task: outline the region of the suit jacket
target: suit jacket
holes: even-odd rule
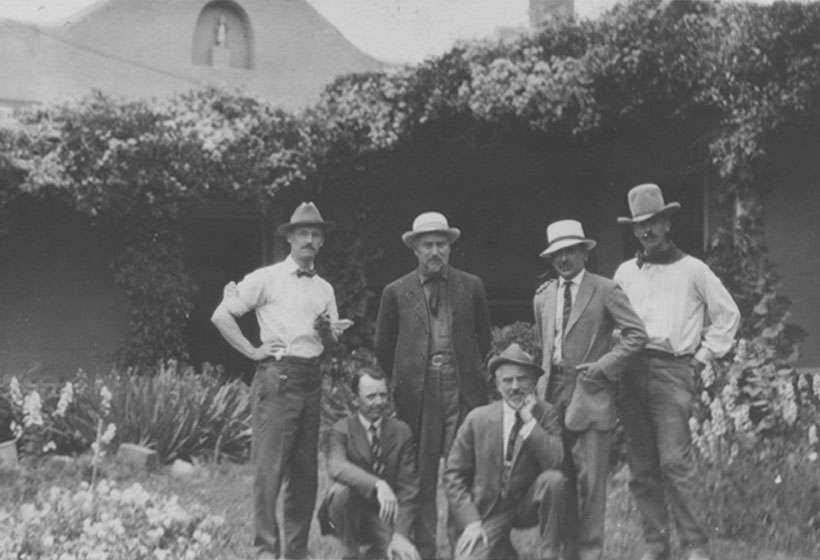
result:
[[[415,518],[419,488],[419,480],[416,468],[416,455],[411,430],[404,422],[394,418],[383,418],[380,437],[383,450],[382,459],[386,466],[380,477],[371,472],[373,460],[367,435],[357,413],[336,422],[329,432],[328,470],[331,480],[352,487],[362,496],[375,496],[375,483],[381,479],[387,482],[396,495],[398,502],[395,530],[406,537],[410,537],[410,528]],[[327,506],[327,497],[320,508],[320,517]]]
[[[582,363],[597,362],[610,382],[601,390],[592,393],[585,384],[575,379],[569,379],[568,404],[564,421],[569,430],[584,430],[591,429],[608,430],[613,428],[616,420],[615,399],[618,378],[627,366],[631,358],[645,345],[647,338],[643,324],[631,306],[625,294],[613,280],[585,271],[567,325],[562,348],[563,361],[574,366]],[[536,326],[543,351],[543,368],[546,374],[539,383],[539,395],[544,395],[540,390],[548,385],[554,346],[556,306],[558,299],[558,281],[551,281],[536,293],[534,300],[534,310]],[[620,328],[620,335],[616,344],[612,344],[613,331]]]
[[[376,334],[376,354],[380,365],[391,381],[398,416],[410,425],[418,438],[424,381],[430,349],[430,326],[425,295],[416,269],[385,287],[378,312]],[[452,314],[451,337],[459,376],[462,410],[468,410],[487,402],[488,385],[483,362],[490,346],[489,312],[483,282],[476,276],[452,267],[448,269],[447,293]]]
[[[516,504],[521,500],[537,477],[546,470],[562,468],[563,451],[556,409],[548,403],[539,400],[533,410],[537,423],[523,443],[514,453],[509,477],[504,485],[503,428],[503,401],[498,401],[474,409],[467,416],[458,431],[447,460],[444,475],[445,489],[450,507],[458,523],[463,527],[474,521],[486,519],[497,502],[504,496],[508,497],[507,503]]]

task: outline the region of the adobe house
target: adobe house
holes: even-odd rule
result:
[[[314,102],[324,86],[340,75],[382,70],[386,65],[355,47],[306,0],[104,0],[94,4],[61,27],[38,27],[0,19],[0,120],[8,119],[14,109],[62,99],[80,97],[95,89],[124,99],[160,97],[206,86],[223,87],[266,99],[284,108],[295,110]],[[108,235],[91,226],[88,220],[57,202],[21,201],[0,211],[0,375],[31,370],[69,376],[79,367],[91,370],[107,370],[129,330],[124,298],[115,287],[110,266],[114,248]],[[259,215],[253,208],[223,207],[203,208],[193,227],[198,244],[192,249],[195,271],[209,287],[215,242],[224,259],[216,264],[232,278],[262,262]]]

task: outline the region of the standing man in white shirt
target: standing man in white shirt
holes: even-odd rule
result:
[[[665,560],[669,558],[668,507],[686,560],[709,560],[708,537],[699,522],[695,493],[699,483],[692,455],[692,441],[689,425],[697,379],[708,362],[727,353],[731,349],[740,319],[739,310],[723,284],[704,262],[679,250],[669,238],[671,226],[670,215],[681,207],[676,201],[665,205],[660,187],[654,184],[640,184],[629,191],[628,200],[631,216],[618,218],[619,223],[630,224],[642,247],[636,257],[625,262],[616,271],[614,279],[623,289],[646,328],[648,343],[640,354],[633,374],[623,377],[623,405],[622,416],[628,439],[628,458],[631,474],[630,488],[643,515],[646,550],[642,560]]]
[[[290,246],[290,254],[281,262],[255,270],[238,283],[227,287],[222,301],[213,313],[212,321],[229,344],[244,355],[258,363],[252,386],[252,454],[256,469],[254,482],[255,546],[260,558],[306,558],[308,535],[317,493],[317,455],[320,408],[321,377],[319,359],[326,345],[335,342],[335,337],[341,329],[333,287],[315,273],[314,260],[324,242],[326,230],[332,223],[324,221],[314,203],[300,204],[289,222],[281,225],[276,232],[285,236]],[[261,346],[254,346],[242,333],[235,318],[254,310],[260,329]],[[283,532],[281,540],[276,515],[276,502],[284,480]]]

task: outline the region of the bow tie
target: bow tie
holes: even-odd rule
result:
[[[311,278],[316,275],[316,270],[297,269],[296,274],[297,278],[302,278],[304,277]]]

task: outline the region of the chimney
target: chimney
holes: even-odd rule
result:
[[[547,18],[565,17],[570,18],[574,16],[574,0],[529,0],[529,20],[531,28],[535,28]]]

